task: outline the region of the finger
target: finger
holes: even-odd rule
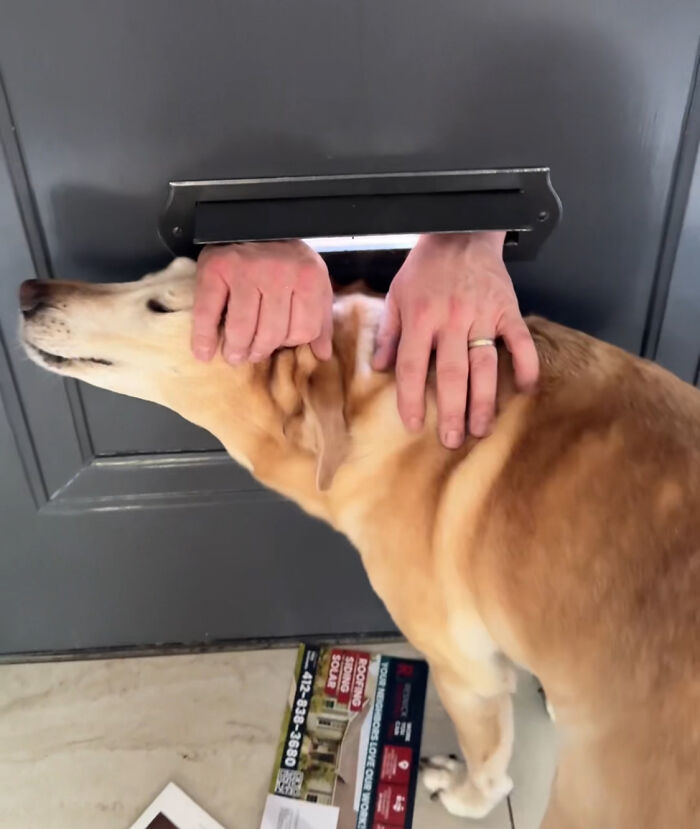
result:
[[[321,333],[319,337],[311,343],[312,350],[318,360],[328,360],[332,355],[333,310],[332,307],[332,301],[329,301],[324,316]]]
[[[401,320],[398,308],[390,290],[386,298],[378,332],[376,337],[375,350],[372,361],[372,369],[379,371],[387,370],[396,358],[397,351],[401,330]]]
[[[512,356],[516,384],[520,391],[528,393],[534,391],[539,375],[539,361],[538,354],[528,327],[520,316],[515,314],[504,318],[502,322],[498,327],[497,333],[502,336],[508,349]]]
[[[281,346],[286,339],[290,320],[291,291],[273,290],[262,294],[257,329],[250,349],[249,358],[253,363],[270,356],[274,350]]]
[[[323,318],[319,313],[318,305],[295,292],[291,295],[291,306],[289,328],[284,344],[288,346],[295,346],[310,343],[317,339],[320,335],[323,322]]]
[[[436,361],[439,434],[443,445],[448,448],[457,448],[463,443],[465,427],[465,417],[469,372],[469,361],[467,345],[467,331],[451,327],[438,336]]]
[[[247,358],[258,324],[261,296],[256,286],[246,280],[238,279],[231,285],[225,324],[223,353],[224,359],[235,364]]]
[[[219,325],[229,292],[228,286],[215,268],[208,267],[206,263],[198,269],[197,280],[193,309],[193,318],[191,338],[191,349],[196,359],[207,361],[212,358],[217,348],[219,337]]]
[[[489,433],[495,414],[495,407],[497,387],[497,351],[495,345],[487,345],[469,349],[470,376],[469,387],[469,432],[476,437],[483,437]],[[469,341],[478,339],[493,338],[495,333],[472,327],[469,334]]]
[[[406,326],[398,346],[396,364],[398,409],[405,426],[412,431],[419,431],[423,424],[425,413],[425,386],[432,345],[432,330]]]

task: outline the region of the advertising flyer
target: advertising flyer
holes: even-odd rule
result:
[[[325,648],[303,645],[298,650],[295,673],[283,721],[274,770],[260,829],[407,829],[411,828],[420,756],[420,744],[427,683],[428,667],[424,661],[393,657],[342,648]]]

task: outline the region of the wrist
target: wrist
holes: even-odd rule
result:
[[[495,253],[500,257],[502,254],[506,233],[505,231],[485,231],[446,233],[421,234],[415,248],[443,249],[447,248],[468,250],[466,249],[473,248],[487,249]]]

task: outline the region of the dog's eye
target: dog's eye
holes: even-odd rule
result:
[[[156,299],[149,299],[147,303],[147,307],[149,311],[156,313],[171,313],[174,311],[167,307],[158,300]]]

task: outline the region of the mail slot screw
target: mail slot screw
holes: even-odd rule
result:
[[[175,226],[172,228],[172,232],[175,237],[179,237],[183,235],[183,230],[181,226]]]
[[[549,217],[549,212],[545,210],[539,212],[538,217],[538,221],[541,222],[546,222]]]

